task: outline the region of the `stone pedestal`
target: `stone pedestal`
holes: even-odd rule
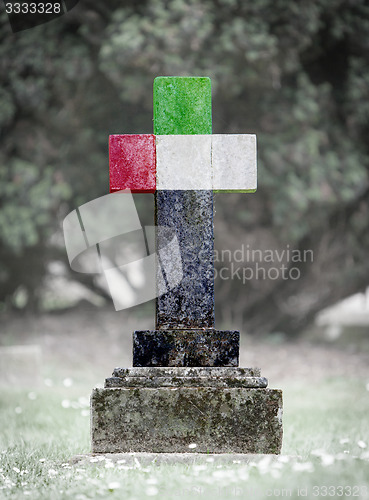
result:
[[[181,330],[177,329],[165,330],[157,330],[135,331],[133,337],[133,366],[139,367],[162,366],[184,367],[219,366],[239,366],[239,331],[218,330],[210,328],[203,329]]]
[[[92,419],[91,425],[92,439],[92,452],[98,453],[136,452],[185,453],[192,451],[199,453],[263,453],[276,454],[280,453],[282,442],[282,391],[267,389],[267,380],[260,376],[259,369],[228,367],[220,367],[138,368],[115,369],[112,377],[107,379],[103,389],[95,389],[91,397]]]

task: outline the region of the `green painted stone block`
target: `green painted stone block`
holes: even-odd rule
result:
[[[212,134],[211,86],[211,80],[207,77],[157,77],[154,81],[154,135],[179,135]]]

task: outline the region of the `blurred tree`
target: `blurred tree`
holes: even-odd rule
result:
[[[218,320],[245,327],[247,331],[283,331],[291,334],[306,326],[318,310],[366,286],[369,281],[368,247],[369,89],[369,8],[365,0],[309,0],[299,3],[287,0],[248,2],[240,0],[192,0],[108,1],[101,4],[86,0],[61,19],[12,36],[3,15],[1,25],[1,69],[0,122],[3,145],[1,149],[0,276],[0,300],[4,300],[23,284],[34,304],[49,260],[64,258],[51,238],[64,214],[77,205],[107,193],[107,143],[109,132],[151,133],[152,81],[156,75],[209,75],[213,83],[215,133],[256,133],[258,137],[259,189],[256,195],[217,195],[216,247],[235,250],[241,247],[266,250],[313,250],[314,262],[282,262],[287,266],[299,268],[300,279],[249,279],[216,280]],[[242,269],[257,264],[245,261],[234,263]],[[281,263],[258,262],[264,267],[280,267]],[[230,263],[218,261],[217,268],[230,267]]]

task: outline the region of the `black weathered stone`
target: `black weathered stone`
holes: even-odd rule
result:
[[[195,330],[173,330],[135,331],[133,335],[133,367],[154,366],[171,366],[175,367],[196,366],[212,366],[216,367],[227,366],[238,366],[239,356],[239,331],[224,331],[212,329],[203,330],[197,329]]]
[[[158,227],[166,227],[175,230],[178,240],[181,254],[183,277],[180,284],[157,299],[156,310],[156,329],[214,328],[214,265],[213,261],[214,245],[213,222],[213,191],[199,190],[156,191],[156,223]],[[159,229],[157,239],[157,248],[164,248],[167,241],[161,241],[162,236]]]

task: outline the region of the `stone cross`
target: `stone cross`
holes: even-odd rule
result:
[[[133,366],[238,366],[239,348],[239,331],[216,331],[214,323],[214,271],[213,192],[254,192],[256,188],[256,136],[246,134],[212,135],[211,83],[208,77],[157,77],[154,82],[154,134],[128,135],[111,135],[109,145],[110,167],[110,192],[129,188],[133,193],[155,193],[156,224],[159,228],[156,241],[159,248],[166,244],[164,233],[160,233],[160,227],[172,228],[176,232],[181,254],[183,277],[179,285],[156,299],[156,331],[135,331],[134,337]]]
[[[91,398],[91,427],[92,449],[94,453],[152,452],[157,453],[279,453],[282,445],[282,391],[267,388],[267,379],[261,376],[259,368],[238,368],[239,332],[216,330],[214,324],[213,200],[213,191],[254,191],[256,187],[256,156],[255,135],[212,135],[211,116],[211,88],[209,78],[161,77],[154,81],[154,135],[115,135],[110,137],[110,153],[111,191],[129,188],[132,192],[150,192],[155,194],[157,234],[156,241],[157,253],[167,246],[165,227],[174,230],[180,247],[183,279],[173,281],[178,284],[157,298],[155,331],[134,331],[133,368],[115,368],[113,376],[106,379],[104,388],[94,388]],[[167,278],[177,265],[169,258]]]

